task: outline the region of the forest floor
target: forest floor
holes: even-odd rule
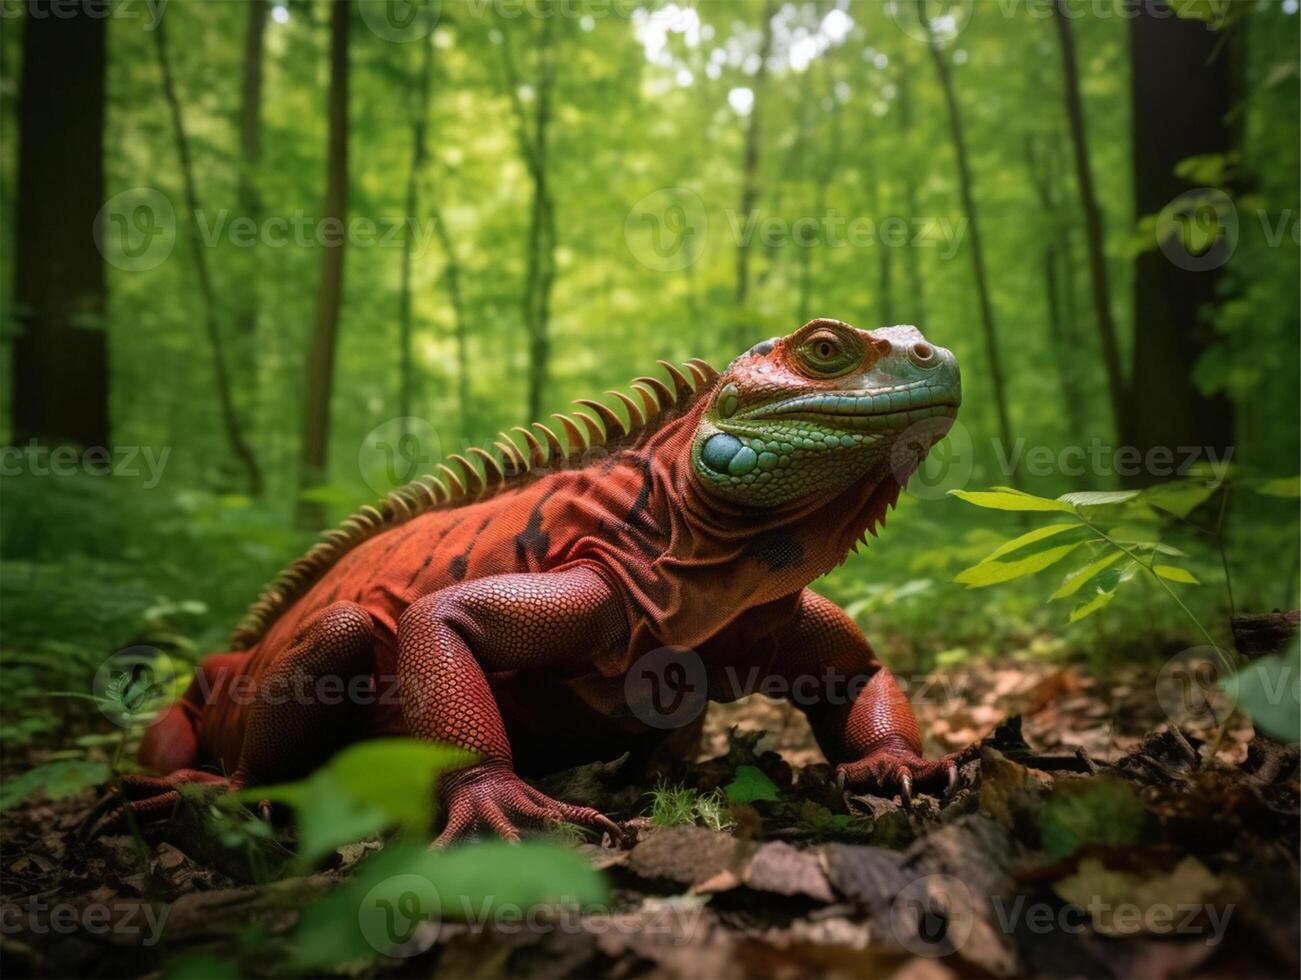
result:
[[[1255,736],[1246,721],[1231,725],[1212,760],[1202,732],[1169,728],[1153,694],[1153,672],[1125,666],[1098,677],[1085,668],[1031,661],[955,668],[932,674],[910,693],[934,751],[982,743],[950,800],[919,793],[913,802],[841,792],[799,713],[760,697],[710,709],[702,755],[681,777],[702,798],[743,771],[760,773],[758,799],[723,810],[723,828],[658,825],[647,816],[654,785],[629,780],[617,763],[587,767],[543,781],[545,789],[606,808],[627,827],[627,842],[576,845],[611,881],[612,907],[601,913],[480,926],[451,920],[395,949],[338,965],[341,975],[466,977],[1069,976],[1109,977],[1296,976],[1299,970],[1297,751]],[[323,871],[254,885],[247,867],[223,859],[196,823],[181,819],[146,830],[147,849],[125,835],[75,844],[73,833],[95,800],[91,791],[60,800],[29,802],[5,813],[0,866],[4,887],[3,950],[5,976],[290,975],[281,939],[294,929],[304,900],[335,887],[380,841],[341,847]]]

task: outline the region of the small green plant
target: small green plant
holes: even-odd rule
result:
[[[699,824],[715,831],[726,831],[734,825],[726,797],[720,789],[704,793],[679,785],[671,785],[661,782],[652,792],[650,819],[656,826],[667,827]]]

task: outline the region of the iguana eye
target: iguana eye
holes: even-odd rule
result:
[[[807,337],[797,350],[801,363],[812,375],[825,377],[832,376],[849,371],[858,361],[857,352],[851,349],[843,336],[831,330],[819,330]]]

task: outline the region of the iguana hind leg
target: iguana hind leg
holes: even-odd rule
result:
[[[349,716],[355,714],[362,695],[370,697],[373,666],[373,622],[368,612],[357,603],[340,601],[328,606],[309,619],[269,669],[258,676],[241,673],[244,654],[225,654],[207,658],[186,695],[148,733],[141,746],[140,761],[163,774],[159,776],[124,775],[119,781],[133,815],[143,822],[168,815],[180,798],[179,785],[191,783],[222,784],[231,790],[293,778],[311,770],[349,738]],[[199,771],[198,733],[193,721],[202,706],[220,687],[222,698],[245,701],[247,711],[238,758],[230,777]],[[86,826],[92,836],[118,829],[126,823],[123,806],[106,801],[95,809]],[[106,810],[116,811],[95,823]]]
[[[476,752],[484,761],[452,774],[441,781],[440,794],[448,820],[439,845],[481,829],[511,840],[519,837],[517,824],[562,820],[598,828],[619,836],[618,828],[598,811],[554,800],[525,784],[514,772],[511,745],[485,673],[578,663],[625,640],[627,629],[623,606],[599,572],[584,566],[561,572],[491,576],[442,590],[411,605],[399,624],[399,674],[405,720],[412,734],[458,745]]]

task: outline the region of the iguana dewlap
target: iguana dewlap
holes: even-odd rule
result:
[[[552,800],[518,777],[646,748],[672,733],[628,705],[626,676],[641,657],[667,646],[683,649],[654,657],[699,657],[711,700],[732,700],[775,676],[792,692],[828,758],[848,782],[909,792],[913,782],[945,776],[953,761],[922,759],[919,729],[908,702],[853,622],[835,604],[807,589],[883,519],[910,473],[952,422],[961,398],[956,358],[907,325],[867,332],[826,318],[750,349],[718,376],[701,360],[634,383],[634,397],[618,394],[623,415],[594,400],[549,428],[518,429],[524,448],[504,434],[494,454],[474,450],[477,465],[461,457],[355,516],[282,574],[234,634],[235,651],[206,658],[187,696],[147,731],[139,759],[165,777],[127,777],[138,815],[170,809],[178,782],[226,781],[234,788],[298,777],[350,740],[379,735],[414,735],[466,747],[483,760],[442,780],[447,840],[479,829],[514,838],[522,823],[559,819],[614,829],[591,808]],[[833,679],[870,678],[856,687]],[[223,781],[200,767],[231,774]]]

